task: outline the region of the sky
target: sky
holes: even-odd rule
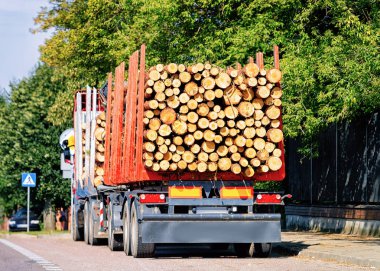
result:
[[[28,75],[37,63],[39,58],[39,53],[38,48],[49,35],[46,33],[31,34],[30,29],[35,27],[33,19],[37,14],[40,9],[40,7],[48,5],[48,0],[0,0],[0,89],[4,88],[9,91],[9,85],[10,81],[19,80]]]

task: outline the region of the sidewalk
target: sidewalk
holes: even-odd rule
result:
[[[274,245],[274,251],[284,254],[291,255],[295,255],[326,260],[331,260],[343,263],[360,265],[361,266],[368,266],[373,268],[380,269],[380,238],[364,237],[337,234],[306,232],[282,232],[282,243]]]

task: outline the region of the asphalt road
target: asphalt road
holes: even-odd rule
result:
[[[373,269],[349,265],[344,265],[334,262],[322,261],[315,259],[305,258],[280,254],[275,248],[272,258],[263,259],[259,258],[237,258],[232,249],[226,250],[212,250],[207,246],[194,246],[190,248],[178,246],[169,246],[158,248],[155,258],[139,259],[135,259],[129,256],[125,256],[124,252],[111,252],[106,245],[96,246],[89,246],[81,242],[74,242],[66,235],[49,236],[40,238],[31,237],[24,235],[10,235],[6,240],[13,244],[41,257],[50,263],[50,269],[47,270],[89,270],[93,271],[100,270],[132,270],[136,271],[141,270],[184,270],[188,271],[197,270],[213,270],[217,271],[228,270],[279,270],[283,271],[288,270],[308,270],[373,270]],[[0,270],[46,270],[46,266],[42,269],[36,263],[17,252],[13,248],[6,246],[0,242]],[[51,267],[52,263],[55,267]]]

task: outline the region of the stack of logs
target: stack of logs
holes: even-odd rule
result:
[[[97,186],[103,183],[104,169],[104,163],[105,141],[104,143],[105,137],[105,133],[106,119],[105,112],[100,112],[96,118],[95,141],[95,161],[94,176],[93,185]],[[85,133],[86,126],[84,124],[82,128],[83,157],[85,158],[86,151],[85,146],[86,142]],[[82,179],[85,179],[85,168],[84,166],[83,171]],[[85,164],[85,161],[82,162]]]
[[[282,167],[281,152],[277,144],[283,140],[283,134],[280,128],[281,102],[282,91],[279,84],[282,75],[279,69],[261,70],[250,58],[250,62],[243,67],[239,64],[234,68],[230,67],[225,70],[207,63],[200,63],[188,66],[172,63],[166,66],[159,64],[151,68],[147,74],[145,91],[144,118],[145,129],[144,134],[144,150],[143,157],[145,167],[155,171],[191,171],[206,172],[229,171],[251,177],[257,172],[277,171]]]

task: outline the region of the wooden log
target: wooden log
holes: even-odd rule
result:
[[[203,132],[200,130],[196,130],[198,131],[195,131],[193,135],[196,141],[197,140],[201,140],[203,137]]]
[[[197,125],[198,124],[188,123],[188,132],[190,133],[194,133],[197,129]]]
[[[271,83],[267,83],[266,86],[268,89],[272,90],[274,86],[275,85]]]
[[[193,74],[198,73],[198,69],[196,65],[189,65],[191,66],[187,66],[187,72],[190,72],[188,73]]]
[[[166,71],[171,74],[175,74],[178,70],[178,68],[177,64],[173,63],[169,63],[171,64],[168,64],[165,68]]]
[[[167,88],[171,87],[172,83],[172,79],[168,78],[164,80],[164,84]],[[166,91],[165,89],[165,93],[166,95]]]
[[[225,121],[222,119],[218,119],[217,118],[216,123],[219,128],[221,128],[225,126]]]
[[[209,154],[209,161],[216,162],[219,160],[219,155],[215,152],[213,152]]]
[[[214,76],[214,77],[218,75],[219,73],[219,68],[215,67],[212,67],[210,70],[210,75]]]
[[[244,136],[238,135],[235,139],[234,143],[235,143],[236,146],[240,147],[244,147],[246,143],[246,138]]]
[[[261,110],[255,110],[253,116],[255,120],[261,120],[264,116],[264,112]]]
[[[187,122],[188,121],[187,116],[186,114],[181,114],[183,115],[179,115],[178,118],[180,120],[184,122]]]
[[[153,118],[149,120],[149,129],[153,130],[154,131],[158,131],[161,125],[161,120],[158,118]]]
[[[144,166],[147,168],[151,168],[153,165],[153,161],[151,160],[145,160],[144,162]]]
[[[199,93],[198,92],[195,96],[194,94],[194,100],[198,103],[199,103],[203,102],[204,98],[203,100],[203,94]]]
[[[170,126],[166,124],[162,124],[159,129],[158,132],[159,135],[165,137],[165,136],[169,136],[171,134],[172,130]]]
[[[220,144],[223,140],[222,136],[220,135],[215,135],[214,141],[216,144]]]
[[[95,137],[98,141],[102,141],[104,139],[105,135],[105,129],[101,127],[99,127],[95,129]]]
[[[208,62],[207,61],[204,65],[204,69],[209,70],[212,68],[211,64]]]
[[[166,138],[164,144],[168,146],[171,144],[171,139],[170,138]]]
[[[189,111],[189,109],[187,105],[182,105],[181,107],[180,105],[179,112],[181,114],[187,114]]]
[[[183,138],[179,136],[175,136],[173,139],[173,143],[178,146],[181,146],[183,143]]]
[[[267,130],[267,138],[271,141],[275,143],[281,142],[283,139],[283,133],[280,129],[274,128]]]
[[[143,123],[146,125],[150,124],[149,123],[149,118],[143,118]]]
[[[235,137],[238,133],[238,130],[234,128],[231,128],[229,132],[229,134],[231,137]]]
[[[282,101],[279,99],[273,99],[273,104],[278,107],[280,107],[282,105]]]
[[[268,97],[269,97],[270,93],[270,90],[265,86],[258,86],[257,89],[256,93],[257,97],[264,99]]]
[[[235,145],[230,145],[228,149],[229,153],[233,153],[231,154],[236,153],[238,152],[238,147]]]
[[[221,135],[224,136],[224,137],[229,135],[229,128],[227,127],[221,127],[220,132]]]
[[[165,153],[163,159],[163,160],[170,161],[172,159],[173,153],[168,151],[168,152]]]
[[[191,134],[187,134],[184,139],[184,143],[188,146],[190,146],[194,144],[195,143],[195,139],[193,135]]]
[[[229,106],[224,109],[225,115],[228,119],[234,119],[238,116],[238,112],[237,108],[236,108],[232,106]]]
[[[247,102],[241,102],[238,106],[238,111],[240,115],[246,118],[251,117],[254,113],[254,108],[252,104],[253,103]]]
[[[266,134],[267,131],[266,130],[264,127],[259,127],[255,129],[256,131],[256,136],[263,138]]]
[[[181,93],[179,96],[179,101],[183,104],[188,104],[186,103],[190,100],[190,96],[186,93]]]
[[[258,80],[258,84],[261,86],[266,86],[267,85],[267,81],[265,77],[259,77]]]
[[[182,72],[186,71],[186,66],[183,64],[179,64],[178,67],[178,72]]]
[[[191,76],[189,72],[183,71],[185,72],[181,72],[179,75],[179,80],[183,83],[187,83],[191,80]]]
[[[167,99],[167,104],[169,107],[174,109],[179,107],[180,103],[178,96],[172,96]]]
[[[198,155],[198,160],[200,161],[207,162],[209,158],[209,155],[205,152],[200,152]]]
[[[200,94],[204,94],[205,92],[205,90],[203,86],[199,86],[198,91]]]
[[[241,158],[241,154],[238,152],[236,152],[231,155],[231,160],[235,162],[239,162]]]
[[[210,111],[207,116],[209,120],[214,120],[218,119],[218,115],[217,112],[213,111]]]
[[[224,94],[223,90],[219,89],[216,89],[214,92],[215,96],[215,98],[222,98]]]
[[[145,142],[143,145],[144,150],[148,152],[154,152],[154,151],[156,147],[154,143],[150,142]]]
[[[178,160],[177,166],[178,164],[178,169],[183,170],[187,169],[187,163],[185,161],[181,160],[179,162]]]
[[[150,152],[144,152],[143,155],[143,159],[146,160],[153,160],[154,158],[154,154]]]
[[[214,142],[204,141],[202,144],[202,150],[206,152],[207,153],[211,153],[215,151],[215,144]]]
[[[224,157],[224,158],[219,159],[218,164],[218,168],[223,171],[226,171],[230,169],[231,167],[231,162],[230,158],[228,158]]]
[[[230,146],[233,145],[234,141],[232,137],[226,137],[225,140],[225,144],[226,146]]]
[[[213,108],[215,104],[214,101],[207,101],[207,105],[210,109],[210,111],[212,107]]]
[[[224,110],[220,110],[222,111],[218,112],[218,118],[220,119],[224,119],[225,118],[225,114]]]
[[[257,158],[254,158],[250,160],[250,165],[254,167],[259,167],[261,165],[261,161]]]
[[[162,110],[166,108],[166,103],[162,102],[163,103],[159,103],[158,107],[161,111]]]
[[[279,87],[274,87],[271,91],[271,97],[275,99],[280,99],[282,96],[282,89]]]
[[[199,118],[199,115],[196,113],[192,111],[193,112],[189,112],[187,115],[187,118],[188,122],[193,123],[197,123]]]
[[[168,107],[168,108],[163,109],[160,114],[160,119],[162,122],[163,123],[169,125],[173,123],[176,119],[177,117],[176,113],[172,108]]]
[[[265,149],[269,152],[267,153],[272,153],[273,151],[276,147],[276,145],[274,143],[270,142],[266,142],[265,145]]]
[[[244,66],[243,72],[244,72],[246,76],[253,78],[257,76],[259,73],[259,67],[254,63],[248,63],[248,64]]]
[[[242,92],[242,96],[243,100],[248,101],[250,101],[254,99],[254,91],[250,88],[248,88],[243,91]]]
[[[253,126],[255,121],[254,118],[249,118],[245,119],[246,126],[248,127],[252,127]]]
[[[158,131],[147,129],[149,130],[145,130],[144,133],[144,139],[151,141],[155,141],[156,140],[158,135],[157,132]]]
[[[149,79],[154,80],[152,81],[157,81],[159,80],[161,75],[159,71],[155,70],[153,70],[149,72]]]
[[[211,121],[209,124],[209,129],[213,131],[217,130],[218,129],[218,125],[216,121]]]
[[[265,173],[269,171],[269,167],[266,165],[260,165],[258,169],[258,173],[259,172]]]
[[[176,151],[176,145],[174,144],[170,144],[169,147],[169,151],[173,153]]]
[[[207,163],[206,163],[202,161],[201,162],[197,164],[197,171],[202,173],[203,172],[207,171],[208,167]]]
[[[203,116],[203,117],[207,116],[210,110],[210,108],[206,105],[208,104],[202,103],[200,104],[199,105],[197,111],[197,112],[199,116]]]
[[[216,162],[214,160],[213,162],[209,162],[208,165],[208,171],[213,172],[217,171],[218,166]]]
[[[271,106],[270,107],[266,109],[265,113],[270,119],[275,120],[273,119],[278,119],[281,113],[281,110],[276,106],[273,105]]]
[[[198,105],[198,102],[194,99],[190,99],[187,104],[187,105],[190,110],[194,110],[197,109]]]
[[[157,64],[155,68],[158,72],[162,72],[164,69],[164,65],[162,64]]]
[[[254,125],[257,129],[258,128],[262,126],[262,124],[260,120],[256,120],[258,121],[255,121]]]
[[[246,140],[246,147],[249,148],[253,146],[253,140],[249,138]]]
[[[228,74],[224,72],[220,72],[216,77],[215,82],[218,87],[222,89],[224,89],[231,85],[231,78]]]
[[[159,151],[160,152],[163,154],[166,154],[168,151],[168,146],[164,144],[160,146],[159,147],[158,149]]]
[[[201,82],[201,84],[204,88],[206,90],[210,90],[214,89],[215,85],[215,79],[211,77],[205,77]]]
[[[95,174],[99,176],[104,176],[104,168],[102,167],[98,167],[100,166],[96,167]]]
[[[264,149],[265,147],[265,140],[261,138],[255,138],[253,141],[253,145],[255,149],[259,151]]]
[[[165,93],[166,97],[170,97],[174,95],[174,92],[172,88],[166,88]]]
[[[249,165],[249,161],[244,157],[242,157],[239,162],[239,164],[243,167],[247,167]]]
[[[164,91],[166,87],[163,81],[159,80],[158,82],[157,80],[154,84],[153,89],[157,92],[155,93],[160,93],[164,92]]]
[[[172,161],[176,163],[178,163],[181,159],[181,155],[177,153],[174,153],[172,157]]]
[[[271,123],[270,127],[271,126],[273,128],[279,128],[281,123],[280,120],[276,119],[277,120],[272,120]]]
[[[235,105],[239,104],[241,100],[243,95],[241,91],[233,85],[225,89],[223,98],[226,105]]]
[[[255,173],[254,169],[250,166],[248,166],[248,167],[244,169],[244,175],[247,177],[253,177]]]
[[[190,151],[195,154],[198,154],[200,152],[201,148],[199,144],[194,144],[190,147]]]
[[[198,92],[198,86],[195,82],[191,81],[190,82],[186,84],[184,89],[185,93],[189,96],[193,96],[197,94]]]
[[[188,129],[186,122],[179,120],[175,120],[177,121],[174,121],[171,127],[172,127],[174,133],[176,133],[178,135],[182,135],[186,133]]]
[[[263,149],[259,151],[256,154],[256,156],[259,160],[264,161],[268,160],[269,156],[269,154],[267,150]]]
[[[153,111],[155,116],[159,116],[161,112],[159,109],[154,109]]]
[[[194,80],[199,81],[202,79],[202,74],[201,73],[197,73],[193,75]]]
[[[150,119],[154,117],[154,112],[151,110],[148,110],[144,111],[144,117],[146,117]]]
[[[271,120],[266,116],[262,116],[264,117],[261,119],[261,124],[265,126],[268,126],[266,125],[270,124]]]
[[[244,154],[246,158],[252,159],[252,158],[256,157],[256,150],[253,148],[246,148]]]
[[[196,171],[197,169],[197,163],[195,162],[191,162],[193,163],[188,164],[188,170],[191,171]]]
[[[177,163],[171,163],[169,167],[169,171],[175,171],[179,168],[178,167]]]
[[[149,87],[153,87],[155,81],[150,79],[148,79],[146,83],[146,86]]]
[[[240,165],[235,163],[236,164],[232,164],[231,167],[231,171],[235,174],[240,174],[241,172],[241,167]]]
[[[215,133],[214,132],[210,130],[206,130],[205,132],[204,130],[203,137],[205,141],[214,141],[215,135]]]
[[[239,71],[236,69],[234,69],[231,67],[227,69],[227,73],[233,78],[237,77],[239,75]]]
[[[281,80],[282,76],[282,74],[280,70],[273,68],[275,69],[271,69],[267,72],[266,77],[267,80],[272,83],[277,83]]]
[[[176,153],[180,155],[181,155],[185,152],[185,148],[182,146],[177,146]]]
[[[275,150],[274,148],[272,155],[276,157],[281,157],[282,153],[281,149],[276,148]]]
[[[261,110],[263,108],[264,104],[264,103],[263,99],[259,98],[255,98],[252,102],[252,104],[254,108],[254,109],[259,110]]]
[[[157,146],[160,146],[164,144],[165,143],[165,139],[161,136],[158,136],[155,142]]]
[[[182,83],[178,78],[174,78],[172,81],[172,83],[173,91],[176,92],[175,89],[176,89],[180,90],[178,89],[182,84]],[[177,95],[180,93],[175,94]]]
[[[267,161],[266,165],[268,166],[270,170],[275,171],[279,170],[282,166],[282,162],[280,158],[273,156],[271,156]]]
[[[212,90],[206,90],[204,94],[204,99],[208,101],[211,101],[215,99],[215,92]]]
[[[259,74],[262,76],[266,76],[267,72],[263,67],[261,70],[260,68]]]
[[[200,118],[198,121],[198,127],[202,129],[207,129],[209,126],[209,120],[206,118]]]

